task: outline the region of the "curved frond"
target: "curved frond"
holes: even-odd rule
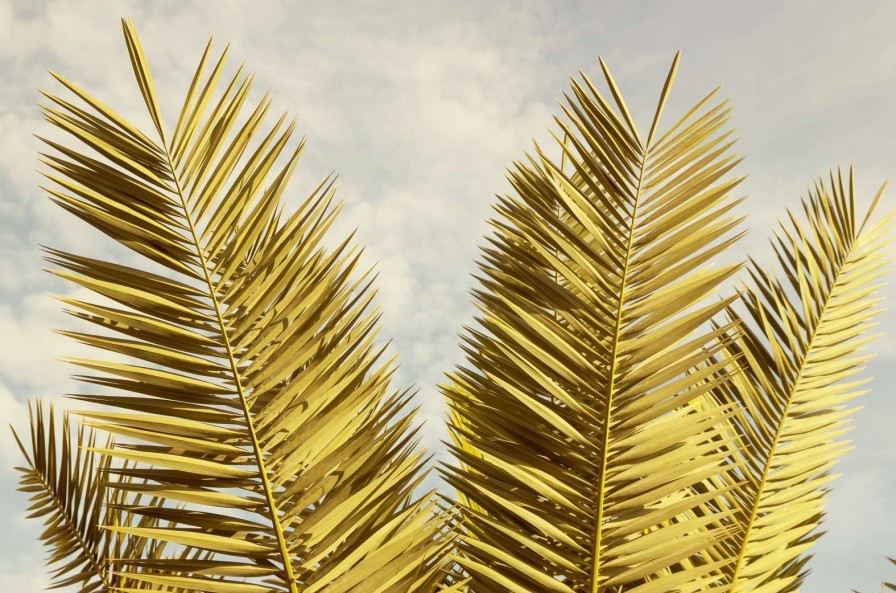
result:
[[[603,97],[586,76],[573,82],[555,138],[563,157],[559,165],[539,149],[509,174],[516,195],[500,199],[495,235],[484,249],[476,301],[482,314],[465,338],[466,362],[443,389],[451,407],[451,429],[462,441],[452,448],[459,466],[445,469],[445,476],[467,502],[463,507],[462,565],[475,592],[697,591],[716,580],[720,562],[703,561],[700,552],[726,537],[727,529],[714,527],[726,511],[711,512],[692,522],[674,522],[675,517],[702,510],[717,493],[697,494],[693,488],[715,474],[731,455],[717,445],[726,434],[731,407],[702,398],[720,381],[721,364],[709,361],[729,338],[730,327],[709,328],[709,321],[732,300],[707,301],[740,266],[713,267],[704,265],[738,238],[731,191],[740,180],[727,176],[739,159],[730,153],[729,109],[709,95],[663,133],[659,123],[679,63],[676,55],[646,139],[642,139],[605,64],[601,64],[616,107]]]
[[[109,527],[112,531],[203,551],[215,557],[160,559],[148,574],[139,565],[126,569],[132,579],[196,591],[316,593],[430,591],[441,577],[439,558],[450,539],[442,536],[441,512],[431,498],[416,499],[423,459],[406,405],[410,395],[389,386],[394,367],[376,341],[379,326],[371,274],[357,272],[359,254],[349,238],[330,249],[323,239],[338,213],[332,178],[324,179],[295,212],[285,214],[282,197],[304,146],[290,146],[295,124],[282,117],[266,131],[263,123],[271,102],[267,96],[245,114],[252,76],[224,77],[225,54],[215,61],[208,44],[172,132],[164,125],[148,67],[131,22],[124,22],[125,37],[136,77],[156,131],[145,134],[71,82],[56,76],[82,103],[82,107],[47,93],[46,118],[93,150],[90,154],[47,140],[54,151],[45,156],[50,195],[56,203],[144,258],[146,270],[51,249],[47,259],[59,267],[55,273],[102,296],[98,303],[64,299],[72,314],[101,328],[104,333],[68,332],[75,339],[115,355],[114,359],[71,359],[88,372],[82,379],[107,389],[78,397],[108,407],[104,410],[80,412],[92,425],[121,437],[125,444],[98,450],[126,464],[117,471],[138,480],[122,487],[160,498],[165,507],[151,511],[171,523],[163,527]]]
[[[39,538],[51,549],[47,564],[53,566],[52,583],[53,588],[76,585],[84,593],[96,591],[111,593],[122,588],[146,588],[116,573],[113,561],[126,562],[150,561],[160,555],[164,546],[118,532],[103,529],[102,525],[153,527],[157,524],[156,518],[132,514],[122,504],[121,492],[109,485],[110,457],[93,453],[88,450],[96,445],[96,432],[81,425],[75,431],[67,413],[61,424],[61,435],[57,435],[58,428],[52,406],[45,412],[39,400],[29,408],[30,424],[30,448],[26,446],[13,428],[13,434],[26,462],[25,466],[15,468],[21,473],[19,490],[31,494],[28,518],[44,519],[45,529]],[[130,504],[154,507],[157,501],[143,501],[138,498]]]
[[[728,499],[738,530],[719,552],[735,559],[723,572],[732,592],[759,591],[770,593],[797,591],[807,573],[808,550],[818,537],[828,488],[835,476],[831,471],[838,458],[851,447],[841,438],[850,428],[851,400],[862,394],[868,380],[856,377],[871,356],[863,353],[881,299],[875,295],[889,258],[888,247],[892,234],[892,212],[872,224],[870,217],[883,192],[883,187],[864,218],[857,220],[852,169],[846,179],[832,173],[828,183],[819,180],[802,205],[802,216],[791,212],[773,241],[778,265],[773,271],[752,262],[749,282],[742,295],[747,314],[743,318],[731,308],[729,318],[745,328],[738,340],[726,346],[726,355],[739,360],[745,370],[717,391],[721,401],[729,401],[741,410],[731,421],[743,440],[741,472],[728,481],[737,482]]]

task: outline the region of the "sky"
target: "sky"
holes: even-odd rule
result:
[[[608,62],[636,120],[646,129],[675,50],[682,50],[681,66],[666,115],[680,114],[718,84],[733,104],[742,163],[748,234],[737,246],[738,256],[769,260],[768,235],[786,207],[797,207],[812,179],[839,165],[855,164],[861,204],[867,204],[883,180],[895,177],[896,3],[890,2],[443,2],[194,2],[0,1],[0,418],[26,430],[26,399],[40,397],[56,400],[76,388],[59,356],[79,353],[77,346],[50,331],[70,324],[49,294],[69,294],[73,290],[42,271],[38,244],[74,249],[95,243],[97,234],[50,203],[38,188],[37,135],[48,129],[38,116],[39,88],[56,89],[47,70],[59,71],[146,129],[151,129],[132,77],[119,23],[123,15],[135,19],[168,121],[173,119],[209,35],[256,74],[256,96],[271,88],[275,108],[296,112],[308,144],[295,187],[297,197],[331,169],[340,173],[340,194],[347,204],[336,234],[357,228],[357,239],[366,246],[364,262],[378,268],[384,331],[400,354],[398,385],[417,385],[425,444],[440,455],[443,408],[436,384],[461,358],[456,336],[474,315],[469,292],[495,194],[509,192],[504,170],[545,134],[571,75],[581,70],[599,79],[598,54]],[[828,514],[804,592],[877,591],[881,578],[896,579],[896,570],[883,557],[896,555],[896,350],[896,313],[887,310],[879,319],[882,337],[868,348],[877,356],[864,373],[875,378],[849,436],[856,448],[843,459],[829,499]],[[7,431],[0,431],[0,578],[4,592],[35,593],[48,584],[38,522],[24,519],[25,496],[15,491],[17,452]],[[892,283],[882,291],[891,304],[896,296]],[[882,206],[894,208],[895,188]]]

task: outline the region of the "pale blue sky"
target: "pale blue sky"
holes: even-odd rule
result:
[[[97,236],[50,204],[38,189],[35,132],[46,129],[37,114],[38,88],[52,86],[46,69],[60,71],[141,124],[145,122],[121,37],[119,17],[129,15],[136,21],[168,114],[174,112],[209,35],[233,44],[233,56],[257,73],[257,91],[273,88],[275,106],[296,111],[309,142],[297,186],[307,187],[332,168],[341,173],[341,193],[347,204],[341,229],[358,227],[368,263],[378,263],[385,328],[401,355],[400,383],[417,383],[430,447],[439,450],[442,407],[434,385],[460,358],[455,334],[473,317],[468,292],[493,194],[508,191],[503,169],[543,134],[570,75],[580,68],[598,78],[597,54],[606,57],[639,122],[649,117],[674,51],[684,51],[676,89],[666,112],[670,118],[718,84],[735,106],[734,123],[739,129],[750,232],[737,248],[766,259],[768,231],[785,206],[795,206],[811,180],[836,165],[854,163],[865,199],[886,178],[896,178],[896,108],[896,2],[397,2],[393,1],[324,3],[272,2],[45,2],[0,0],[0,337],[0,416],[22,426],[25,399],[38,396],[56,397],[75,388],[58,356],[74,353],[75,347],[49,331],[67,323],[47,293],[71,290],[42,272],[37,243],[79,248]],[[876,378],[851,435],[857,447],[840,465],[845,476],[834,484],[826,526],[805,591],[824,593],[877,590],[880,578],[896,579],[896,571],[883,558],[896,555],[896,369],[896,315],[889,311],[879,319],[885,336],[870,348],[879,355],[866,372]],[[36,522],[23,520],[24,498],[14,491],[17,454],[5,430],[0,435],[0,589],[14,593],[37,593],[46,581]]]

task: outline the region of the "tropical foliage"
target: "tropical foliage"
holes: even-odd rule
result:
[[[209,44],[199,64],[173,131],[164,127],[150,72],[131,22],[123,22],[125,38],[140,91],[154,127],[155,140],[67,79],[54,75],[82,106],[46,92],[45,119],[83,143],[82,152],[47,138],[48,191],[53,201],[140,256],[141,268],[48,248],[55,274],[97,294],[96,302],[62,298],[71,313],[96,329],[64,333],[111,356],[70,361],[89,372],[80,378],[96,388],[75,398],[98,405],[78,412],[87,425],[120,439],[115,445],[95,446],[90,432],[80,431],[76,458],[63,451],[64,467],[56,468],[36,415],[34,467],[26,476],[25,487],[41,489],[39,513],[68,531],[46,535],[58,558],[72,554],[109,590],[140,589],[105,577],[110,569],[130,583],[212,592],[429,591],[441,577],[441,550],[451,542],[443,533],[442,514],[432,496],[415,497],[424,461],[406,405],[411,393],[390,387],[394,366],[383,359],[384,347],[376,344],[378,321],[370,272],[358,273],[358,251],[348,238],[328,248],[323,239],[337,213],[332,179],[325,179],[295,211],[286,214],[282,197],[304,146],[289,146],[295,125],[283,116],[265,132],[263,122],[271,101],[267,95],[244,116],[252,79],[240,70],[218,91],[227,52],[215,59]],[[121,538],[137,551],[161,549],[165,544],[189,551],[171,555],[103,553]],[[137,514],[137,521],[118,520],[117,512]],[[94,464],[104,469],[95,479]]]
[[[719,591],[775,593],[799,590],[819,531],[834,464],[845,451],[853,399],[864,392],[863,368],[892,230],[892,214],[873,216],[884,189],[860,212],[852,169],[820,179],[775,235],[772,267],[753,260],[721,264],[743,233],[729,106],[713,91],[667,127],[661,122],[680,61],[676,55],[645,137],[639,130],[606,64],[601,60],[608,97],[584,74],[572,80],[549,151],[537,146],[509,172],[513,193],[500,198],[473,295],[481,313],[462,337],[466,358],[444,384],[453,459],[441,472],[457,496],[418,495],[426,466],[408,404],[413,393],[391,388],[394,366],[376,340],[379,327],[371,272],[361,272],[351,237],[337,243],[326,239],[337,214],[333,180],[328,177],[290,214],[283,193],[304,146],[290,147],[294,123],[264,127],[268,96],[243,115],[252,76],[225,77],[225,58],[206,48],[172,131],[164,126],[150,72],[131,22],[124,21],[125,40],[153,130],[146,134],[64,77],[54,75],[75,98],[47,94],[46,119],[81,143],[77,149],[50,138],[44,159],[50,199],[131,251],[120,263],[47,248],[55,274],[97,294],[95,301],[61,298],[68,310],[91,330],[63,332],[109,356],[70,361],[87,371],[77,429],[67,415],[61,425],[38,404],[31,415],[31,448],[23,443],[22,489],[32,495],[31,516],[44,518],[56,583],[93,591],[293,592],[646,593]]]
[[[539,148],[510,173],[515,194],[499,201],[495,235],[482,252],[478,326],[464,337],[467,361],[443,388],[450,406],[456,466],[445,468],[446,480],[457,488],[463,516],[460,564],[477,591],[641,592],[721,590],[774,592],[798,590],[820,521],[831,467],[846,447],[841,440],[862,380],[848,381],[868,358],[860,353],[878,303],[874,295],[883,265],[892,216],[869,222],[880,192],[865,217],[856,217],[853,176],[832,175],[826,187],[820,180],[803,205],[804,221],[792,213],[774,241],[780,270],[768,271],[752,261],[741,292],[711,299],[740,266],[705,266],[737,239],[735,156],[730,153],[729,108],[711,93],[661,134],[660,120],[679,64],[675,57],[646,139],[642,138],[606,65],[601,62],[614,107],[587,77],[574,80],[555,133],[560,163]]]
[[[111,458],[90,452],[96,446],[96,433],[83,425],[74,429],[67,413],[61,425],[62,433],[57,439],[56,424],[52,407],[46,414],[38,401],[30,410],[32,432],[29,448],[13,433],[26,462],[25,466],[17,468],[21,473],[20,490],[32,494],[29,517],[44,517],[46,530],[40,536],[52,549],[48,562],[54,565],[54,586],[76,585],[85,592],[137,587],[137,583],[116,573],[109,559],[123,557],[147,559],[157,557],[162,551],[164,545],[117,531],[96,529],[98,525],[154,527],[157,523],[151,515],[138,515],[122,504],[121,492],[110,488],[105,480]],[[152,507],[158,500],[143,501],[135,500],[135,506]]]
[[[740,180],[726,176],[736,163],[725,127],[729,111],[707,97],[667,132],[659,135],[659,120],[675,76],[676,56],[645,142],[636,128],[605,64],[603,69],[620,111],[615,112],[587,78],[574,83],[557,140],[572,168],[567,174],[542,151],[515,168],[511,179],[517,195],[505,197],[498,206],[497,236],[484,251],[482,287],[477,293],[483,330],[466,338],[469,365],[456,371],[445,393],[465,425],[453,425],[466,446],[455,450],[462,465],[447,472],[448,481],[483,509],[465,509],[464,568],[479,578],[475,591],[616,591],[641,585],[644,591],[699,590],[712,581],[722,562],[698,555],[726,535],[719,491],[698,492],[699,486],[714,477],[729,460],[725,420],[734,410],[707,397],[725,377],[723,364],[706,362],[732,340],[732,326],[709,327],[709,321],[733,302],[734,297],[705,301],[739,269],[735,263],[714,269],[700,266],[734,242],[738,235],[730,192]]]

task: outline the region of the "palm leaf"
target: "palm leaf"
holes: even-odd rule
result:
[[[52,406],[45,412],[39,400],[29,408],[30,424],[30,447],[26,447],[14,429],[13,434],[27,465],[16,468],[21,474],[19,490],[32,495],[28,518],[42,518],[46,526],[40,537],[51,550],[47,563],[53,567],[52,588],[77,585],[83,593],[97,591],[110,592],[124,588],[142,589],[147,588],[116,573],[112,560],[136,562],[157,558],[163,551],[164,545],[101,528],[101,525],[148,527],[155,526],[158,522],[150,516],[140,516],[128,511],[121,495],[123,491],[110,486],[108,472],[111,460],[108,456],[91,453],[88,449],[96,445],[96,432],[84,425],[74,429],[67,413],[61,424],[61,435],[57,438],[57,424]],[[154,500],[142,501],[139,497],[128,504],[151,508],[158,503]]]
[[[778,267],[770,272],[752,261],[749,284],[742,295],[747,314],[742,317],[735,308],[728,311],[729,319],[744,326],[742,337],[726,346],[726,355],[741,360],[745,370],[717,390],[719,401],[730,402],[742,410],[731,421],[744,442],[739,470],[727,480],[736,484],[728,499],[738,529],[719,552],[736,560],[722,572],[732,591],[795,592],[804,580],[811,545],[818,539],[828,485],[836,476],[830,472],[839,457],[851,447],[840,437],[849,430],[852,400],[863,393],[868,380],[854,377],[871,357],[863,352],[880,300],[875,294],[888,259],[887,249],[892,229],[892,213],[873,223],[869,220],[884,191],[882,187],[864,218],[857,220],[852,168],[847,178],[832,174],[827,185],[820,179],[802,205],[803,215],[790,214],[773,241]]]
[[[717,444],[727,436],[730,407],[703,398],[724,378],[715,377],[725,368],[709,360],[729,339],[730,327],[708,328],[708,321],[732,301],[705,302],[740,266],[707,267],[703,264],[737,240],[730,192],[740,180],[726,175],[739,160],[730,153],[729,111],[724,103],[712,105],[713,92],[662,134],[658,123],[679,64],[676,55],[646,140],[642,139],[605,64],[601,64],[616,107],[603,97],[587,77],[573,81],[555,137],[564,160],[558,165],[539,149],[509,174],[516,195],[502,198],[497,208],[496,233],[484,250],[476,299],[481,315],[465,337],[467,364],[451,374],[444,391],[452,410],[451,430],[462,438],[462,446],[451,446],[459,465],[445,469],[445,477],[465,499],[460,563],[475,592],[697,591],[716,580],[721,561],[704,561],[699,552],[725,539],[724,508],[684,524],[674,518],[705,511],[717,493],[697,494],[694,488],[717,473],[732,455]]]
[[[325,179],[293,214],[284,215],[283,194],[304,146],[289,148],[294,126],[283,117],[267,131],[261,130],[270,102],[267,96],[247,115],[241,115],[252,81],[239,70],[216,97],[227,51],[215,61],[208,44],[172,133],[164,127],[150,72],[131,22],[122,24],[133,68],[155,130],[147,135],[71,82],[56,76],[85,106],[80,107],[47,92],[52,105],[43,109],[48,120],[92,149],[93,155],[47,140],[54,151],[45,156],[52,200],[142,257],[149,270],[50,249],[47,258],[58,267],[55,273],[104,297],[99,303],[63,299],[74,315],[112,333],[68,332],[77,340],[117,355],[115,359],[71,359],[89,372],[81,378],[104,389],[78,397],[111,409],[80,412],[93,425],[127,441],[98,451],[119,460],[118,473],[136,479],[121,488],[158,497],[165,505],[151,512],[171,524],[155,527],[107,526],[112,531],[203,551],[204,557],[159,559],[149,566],[130,565],[122,568],[133,580],[194,591],[267,592],[430,591],[441,577],[438,557],[451,540],[442,536],[441,512],[431,498],[414,498],[424,462],[406,405],[411,394],[389,387],[394,368],[375,341],[379,326],[370,273],[357,273],[359,254],[348,239],[328,249],[323,240],[337,213],[332,178]]]

